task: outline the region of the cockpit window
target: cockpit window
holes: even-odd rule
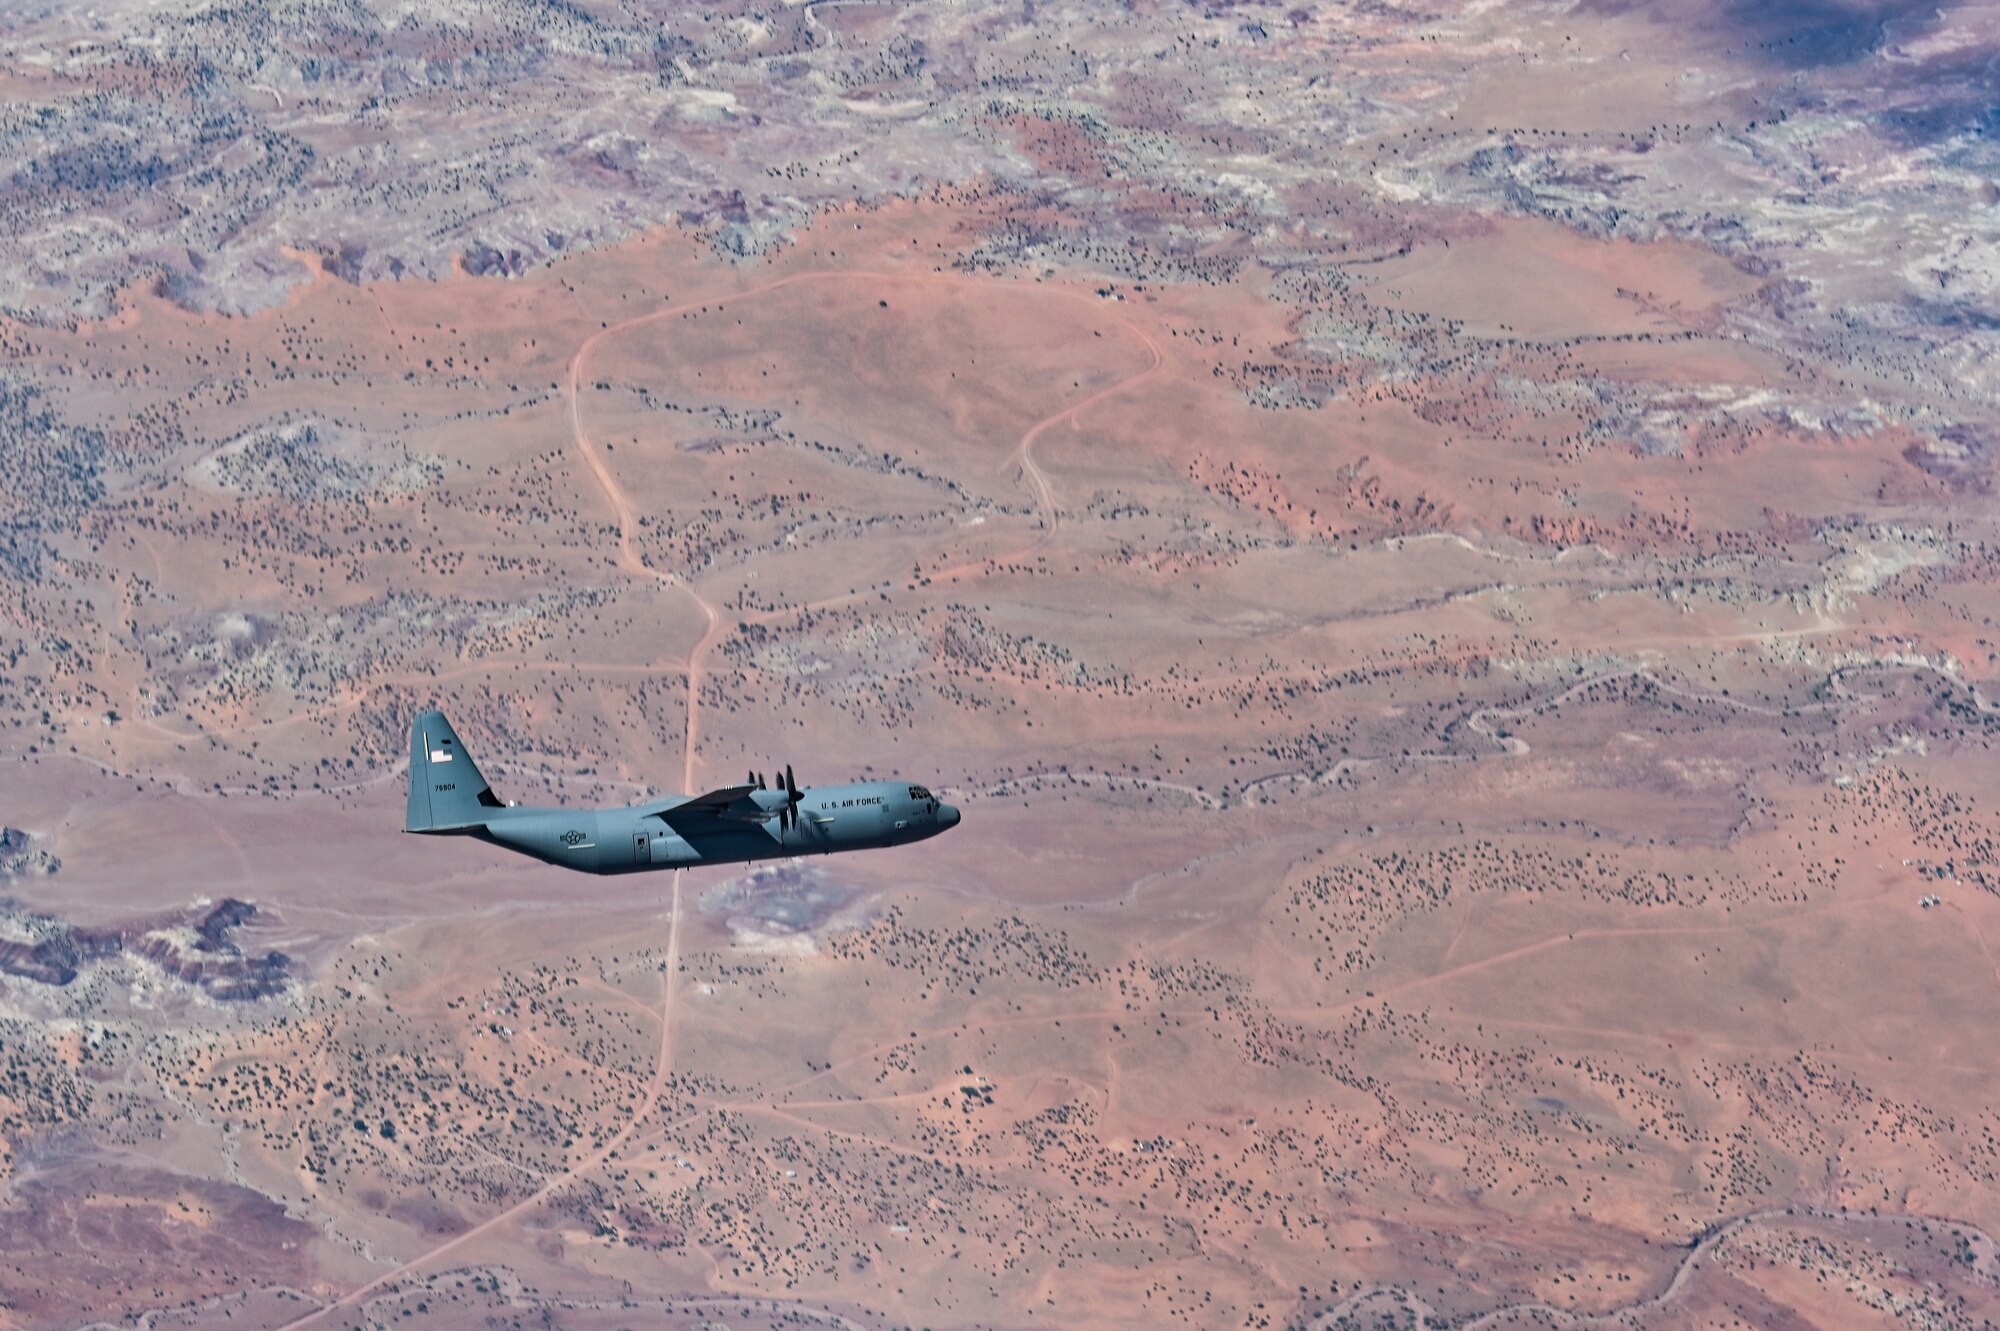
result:
[[[920,786],[911,786],[909,790],[909,799],[917,801],[926,801],[931,798],[930,791]]]

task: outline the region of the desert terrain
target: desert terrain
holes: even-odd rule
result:
[[[49,6],[0,21],[0,1117],[0,1328],[867,1328],[1981,1328],[2000,1322],[2000,815],[2000,518],[1989,14],[1891,5],[924,6],[817,0],[713,7]],[[601,880],[400,828],[411,714],[443,708],[503,798],[618,803],[793,765],[802,784],[906,777],[965,810],[947,837],[872,854]]]

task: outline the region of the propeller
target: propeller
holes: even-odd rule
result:
[[[803,801],[794,778],[790,764],[785,767],[782,789],[787,797],[785,804],[779,809],[780,829],[788,830],[798,823],[798,806]]]

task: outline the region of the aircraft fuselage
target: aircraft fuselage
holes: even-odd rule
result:
[[[698,795],[666,797],[628,807],[574,809],[512,806],[494,794],[473,758],[442,713],[429,709],[412,720],[405,830],[411,833],[473,837],[576,871],[610,874],[890,847],[927,839],[959,824],[959,813],[921,786],[893,780],[800,789],[787,765],[781,783],[768,787],[761,777]]]
[[[726,823],[707,817],[676,818],[674,808],[684,801],[668,799],[622,808],[577,809],[519,807],[492,810],[487,822],[464,833],[564,867],[603,875],[898,846],[926,839],[958,824],[958,812],[919,787],[888,781],[804,789],[792,826],[783,827],[777,813],[787,798],[782,790],[753,791],[746,797],[771,811],[770,821]]]

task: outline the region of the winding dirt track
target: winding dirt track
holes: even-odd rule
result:
[[[1128,320],[1115,316],[1116,321],[1139,340],[1149,353],[1149,363],[1145,368],[1097,391],[1038,422],[1023,435],[1008,461],[1019,468],[1033,490],[1044,515],[1045,528],[1044,539],[1054,528],[1057,518],[1052,487],[1033,456],[1033,446],[1045,431],[1064,420],[1074,422],[1080,413],[1106,399],[1123,392],[1157,372],[1165,363],[1164,351],[1152,336]],[[1073,293],[1059,291],[1048,293],[1080,300],[1088,299]]]
[[[635,540],[638,523],[631,501],[584,428],[581,388],[585,362],[606,340],[701,306],[720,306],[808,282],[965,282],[939,274],[883,274],[879,272],[805,272],[728,294],[678,302],[601,328],[576,348],[566,383],[570,405],[570,438],[618,523],[618,566],[632,576],[684,592],[702,614],[702,635],[687,652],[688,718],[682,763],[682,789],[695,789],[694,764],[699,737],[701,667],[723,624],[715,609],[689,581],[646,564]],[[637,1112],[602,1145],[509,1207],[281,1327],[277,1331],[297,1331],[363,1299],[534,1209],[550,1195],[612,1159],[658,1109],[674,1064],[674,980],[680,965],[680,912],[684,869],[675,869],[666,940],[666,966],[660,982],[660,1044],[649,1084]],[[1038,546],[1056,529],[1056,495],[1034,457],[1034,445],[1048,430],[1148,378],[1166,364],[1166,356],[1152,335],[1121,316],[1111,316],[1147,349],[1147,367],[1043,418],[1026,430],[1003,466],[1018,466],[1043,514]],[[1038,294],[1089,303],[1089,297],[1062,290],[1038,290]]]
[[[551,1194],[611,1160],[656,1110],[673,1066],[672,1022],[675,1000],[684,870],[674,871],[669,912],[669,932],[658,1017],[659,1041],[654,1070],[639,1109],[605,1145],[547,1180],[527,1197],[463,1232],[359,1286],[339,1298],[286,1324],[278,1331],[298,1331],[345,1307],[351,1307],[385,1286],[488,1233],[538,1205]],[[577,401],[578,376],[585,356],[594,345],[627,322],[588,338],[572,359],[568,383],[574,443],[604,490],[620,525],[620,564],[636,576],[649,577],[686,592],[706,618],[705,632],[690,651],[687,663],[687,719],[684,754],[684,779],[691,790],[695,754],[697,701],[701,659],[715,635],[719,621],[713,609],[691,585],[646,565],[633,544],[633,514],[630,502],[602,462],[583,429]]]
[[[618,564],[634,577],[652,580],[685,593],[704,617],[704,630],[687,655],[683,790],[694,791],[698,727],[698,698],[703,662],[721,627],[717,611],[690,582],[646,563],[635,542],[636,516],[631,501],[583,427],[580,403],[580,380],[588,357],[609,338],[700,306],[750,298],[808,281],[844,280],[960,282],[941,275],[891,274],[872,272],[799,273],[741,291],[680,302],[606,326],[583,340],[570,360],[566,384],[573,444],[606,498],[619,527]],[[299,1331],[342,1309],[351,1308],[375,1292],[490,1233],[540,1204],[550,1195],[613,1159],[657,1110],[673,1065],[672,1021],[675,1007],[684,870],[675,870],[669,912],[669,934],[658,1017],[659,1042],[654,1071],[638,1110],[605,1145],[548,1179],[524,1199],[278,1329]],[[1052,486],[1033,458],[1033,445],[1046,430],[1157,372],[1165,362],[1163,350],[1151,335],[1122,317],[1113,316],[1149,351],[1149,365],[1035,423],[1025,432],[1007,461],[1018,467],[1034,492],[1045,521],[1037,545],[1052,533],[1057,516]],[[1049,288],[1038,293],[1082,302],[1090,299],[1072,292]]]
[[[632,1137],[657,1103],[671,1069],[671,1017],[675,993],[674,973],[677,969],[681,871],[676,870],[667,962],[662,979],[663,994],[660,1012],[660,1043],[654,1074],[646,1090],[645,1107],[597,1151],[549,1179],[527,1197],[477,1225],[357,1287],[336,1300],[283,1325],[277,1331],[290,1331],[312,1325],[331,1313],[354,1305],[374,1292],[490,1232],[541,1203],[547,1196],[608,1161]]]

